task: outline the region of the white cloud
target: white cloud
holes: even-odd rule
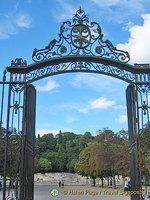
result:
[[[40,129],[38,130],[36,135],[38,135],[42,136],[49,133],[52,133],[54,136],[59,133],[59,129],[57,130],[44,129]]]
[[[76,104],[72,103],[68,104],[64,104],[58,107],[61,109],[65,108],[67,109],[76,110],[81,113],[88,114],[89,111],[95,109],[106,109],[112,107],[115,103],[115,101],[111,100],[109,100],[105,97],[102,97],[98,98],[92,101],[87,103],[87,105]]]
[[[88,111],[91,110],[90,106],[86,106],[88,107],[83,107],[78,109],[78,112],[86,114],[88,114]]]
[[[16,20],[16,24],[20,27],[29,28],[31,27],[31,24],[32,20],[30,16],[26,14],[19,14],[19,15]]]
[[[46,84],[47,85],[41,86],[37,85],[36,88],[38,91],[50,91],[55,89],[59,87],[59,84],[55,81],[54,80],[49,78]]]
[[[65,109],[63,108],[71,110],[77,110],[79,112],[87,114],[90,108],[89,109],[89,105],[87,105],[87,106],[76,103],[66,103],[68,104],[64,104],[57,107],[60,109]]]
[[[54,129],[41,129],[37,130],[36,136],[40,135],[41,136],[46,135],[44,134],[52,133],[54,137],[58,134],[61,129],[61,132],[75,132],[75,130],[69,127],[62,127],[60,130],[60,128],[56,130]]]
[[[112,0],[114,1],[110,0],[100,0],[102,1],[96,0],[92,0],[94,3],[100,7],[108,7],[117,6],[117,9],[115,9],[115,12],[119,11],[119,9],[123,6],[125,7],[122,9],[126,9],[130,10],[128,9],[133,8],[137,11],[142,10],[144,9],[144,5],[141,0]],[[148,0],[147,1],[148,3]]]
[[[130,31],[128,30],[134,26],[133,22],[129,21],[130,22],[127,22],[123,28],[123,31]]]
[[[9,36],[17,33],[17,30],[14,23],[12,19],[9,15],[1,14],[0,15],[0,39],[5,39],[9,38]]]
[[[77,74],[71,82],[72,86],[77,87],[82,87],[80,86],[85,87],[86,87],[94,89],[99,89],[97,88],[101,87],[101,82],[97,76],[88,74]],[[96,83],[98,84],[95,84]]]
[[[118,105],[113,108],[117,109],[126,109],[126,106],[120,105]]]
[[[105,7],[114,6],[118,4],[119,2],[120,4],[120,0],[112,0],[114,1],[110,0],[100,0],[102,1],[96,0],[94,0],[92,1],[101,7]]]
[[[118,118],[120,119],[116,119],[118,122],[122,124],[122,123],[126,123],[127,121],[127,115],[122,115]]]
[[[59,7],[58,7],[54,10],[52,12],[54,17],[60,22],[65,20],[68,19],[72,18],[72,14],[74,14],[77,9],[73,7],[74,6],[68,3],[63,0],[57,0]]]
[[[65,121],[65,122],[70,123],[71,123],[78,120],[76,119],[78,118],[72,117],[68,117]]]
[[[95,12],[99,7],[99,12],[97,12],[97,16],[98,14],[101,18],[101,19],[105,18],[105,20],[110,21],[116,22],[120,24],[122,23],[124,24],[129,18],[131,21],[133,20],[143,13],[146,13],[146,9],[147,11],[149,7],[149,0],[144,0],[144,2],[141,0],[92,0],[92,2],[95,8]],[[134,10],[135,12],[132,11]]]
[[[130,37],[127,43],[123,44],[118,44],[117,47],[118,49],[122,49],[128,51],[130,55],[131,59],[130,58],[131,62],[136,63],[145,63],[150,62],[150,55],[149,57],[150,47],[150,13],[148,14],[141,15],[143,16],[141,17],[145,20],[144,21],[143,25],[136,25],[132,26],[129,30],[130,34]]]
[[[92,102],[91,101],[91,106],[92,108],[105,109],[111,107],[115,104],[115,101],[110,101],[106,99],[108,98],[102,97],[101,97],[97,99]]]
[[[83,73],[79,73],[72,79],[71,79],[70,83],[73,87],[77,87],[88,88],[95,91],[102,91],[114,93],[117,91],[118,93],[120,89],[121,91],[122,89],[122,85],[123,87],[127,84],[126,83],[120,80],[106,75],[98,74],[92,74]]]
[[[30,28],[31,26],[32,19],[29,14],[23,13],[25,14],[19,13],[21,14],[17,14],[13,12],[11,13],[5,14],[1,14],[0,12],[0,39],[6,39],[10,37],[10,36],[18,33],[18,29],[19,27],[22,28]]]

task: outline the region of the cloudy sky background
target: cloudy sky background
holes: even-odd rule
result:
[[[130,64],[139,63],[150,63],[150,58],[149,54],[150,50],[150,4],[148,0],[76,0],[78,1],[69,0],[1,0],[0,15],[0,78],[2,78],[2,73],[5,67],[10,65],[11,61],[17,58],[22,58],[30,64],[33,63],[32,58],[32,53],[34,48],[41,49],[48,45],[51,40],[55,38],[58,39],[59,29],[63,21],[67,20],[71,20],[73,16],[80,7],[85,11],[91,21],[95,21],[99,23],[102,29],[104,36],[104,40],[108,39],[119,49],[128,51],[131,57]],[[128,84],[120,80],[111,77],[95,74],[77,73],[52,76],[33,83],[36,87],[37,91],[36,133],[42,135],[49,132],[57,133],[59,129],[66,131],[83,134],[88,131],[95,135],[96,130],[108,127],[117,133],[121,129],[127,129],[126,104],[126,100],[125,91]]]

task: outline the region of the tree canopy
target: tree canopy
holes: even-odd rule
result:
[[[129,151],[128,132],[123,130],[122,129],[119,133],[115,133],[111,130],[105,128],[98,136],[92,136],[90,132],[86,132],[84,135],[67,132],[60,132],[54,137],[52,133],[49,133],[42,136],[38,135],[35,139],[35,173],[39,172],[43,173],[48,172],[68,172],[72,173],[76,172],[83,176],[91,176],[95,181],[95,178],[99,177],[103,180],[104,177],[114,176],[117,174],[125,176],[129,175]],[[20,157],[19,156],[20,152],[20,137],[14,136],[9,140],[10,144],[9,146],[18,153],[13,153],[13,151],[8,151],[8,167],[10,161],[12,164],[11,170],[8,170],[8,175],[13,173],[16,169],[15,162],[16,156]],[[1,151],[2,155],[0,158],[1,164],[3,164],[4,156],[5,132],[1,136]],[[0,173],[3,174],[3,167],[4,166],[0,165]],[[18,140],[18,143],[14,143],[13,140]]]
[[[36,167],[35,172],[41,172],[41,168],[37,166],[41,166],[37,163],[40,162],[41,157],[42,158],[47,159],[51,164],[51,168],[47,169],[44,170],[47,172],[70,172],[74,173],[74,168],[76,161],[77,163],[79,153],[85,148],[88,146],[88,143],[92,142],[94,138],[91,134],[90,132],[86,132],[84,135],[71,133],[69,132],[62,132],[64,133],[59,132],[55,137],[50,133],[45,135],[41,137],[39,135],[36,139],[35,146],[35,151]]]
[[[78,161],[75,166],[75,170],[78,174],[92,177],[94,181],[96,177],[100,177],[101,178],[110,176],[114,177],[116,174],[120,175],[125,176],[129,175],[129,148],[128,139],[126,136],[122,136],[119,132],[119,134],[115,134],[110,130],[104,130],[100,135],[96,136],[91,144],[86,148],[80,152]],[[114,184],[115,186],[115,181]]]

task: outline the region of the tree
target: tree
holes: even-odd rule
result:
[[[140,136],[141,142],[141,147],[144,153],[145,152],[149,152],[150,150],[150,123],[148,123],[143,130]]]
[[[107,171],[110,175],[110,171],[113,178],[113,185],[115,189],[115,175],[118,174],[125,176],[126,175],[129,173],[129,150],[128,139],[125,137],[120,137],[120,135],[114,134],[111,130],[107,130],[105,129],[99,136],[95,137],[95,141],[96,143],[95,148],[95,152],[97,165],[99,166],[99,171],[102,172],[106,172],[101,174],[103,174],[107,175]]]
[[[140,136],[141,149],[142,159],[142,173],[144,176],[148,176],[148,175],[150,171],[150,122],[146,124],[145,127],[142,132]]]
[[[67,159],[65,151],[65,148],[64,150],[62,143],[60,146],[59,144],[58,157],[58,169],[61,173],[62,172],[64,171],[65,173],[67,166],[66,168]]]
[[[90,176],[93,180],[93,184],[95,187],[95,180],[98,175],[98,172],[94,153],[93,148],[94,148],[94,144],[92,144],[90,145],[80,152],[78,161],[75,165],[75,172],[79,174],[80,175],[89,177],[87,176]]]
[[[50,151],[55,151],[56,147],[56,139],[54,138],[52,133],[49,133],[42,136],[43,137],[38,136],[37,140],[36,138],[35,147],[35,154],[41,155],[43,152]]]
[[[128,139],[128,135],[127,131],[121,130],[117,135],[112,131],[105,128],[103,132],[99,135],[94,138],[89,131],[83,135],[79,134],[77,135],[73,133],[67,132],[62,132],[60,136],[58,133],[55,139],[52,134],[48,134],[41,137],[40,136],[36,139],[35,150],[35,164],[41,158],[46,158],[51,164],[51,171],[54,172],[75,172],[75,171],[81,175],[90,176],[94,179],[96,177],[100,177],[103,184],[103,178],[106,177],[112,176],[114,177],[117,173],[124,176],[128,175],[129,169],[129,152]],[[40,173],[40,169],[38,168],[38,169]]]
[[[39,135],[36,139],[35,146],[35,159],[39,160],[40,158],[44,158],[49,159],[47,160],[51,162],[52,167],[51,171],[56,172],[73,172],[74,174],[74,168],[75,164],[77,161],[79,153],[86,147],[87,147],[89,143],[93,140],[93,137],[90,132],[87,132],[83,135],[79,134],[79,135],[73,133],[67,132],[63,132],[59,131],[59,135],[58,133],[55,138],[54,138],[52,134],[48,134],[41,137]]]
[[[0,175],[4,175],[3,174],[4,169],[3,171],[4,164],[4,158],[5,144],[5,130],[3,127],[2,130],[0,134]]]
[[[41,173],[49,172],[50,171],[52,167],[51,166],[51,162],[49,161],[45,158],[40,158],[38,162],[38,167]]]
[[[41,155],[42,158],[46,158],[47,160],[51,162],[52,169],[50,170],[53,172],[59,172],[59,167],[58,163],[59,157],[58,156],[58,152],[46,152]]]
[[[70,173],[74,173],[75,171],[74,172],[75,165],[77,162],[77,158],[72,159],[70,162],[67,163],[67,171]]]

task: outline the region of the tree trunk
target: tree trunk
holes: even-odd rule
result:
[[[109,187],[109,177],[107,177],[107,184]]]
[[[102,186],[101,184],[102,188],[104,185],[104,181],[102,176],[101,180]]]
[[[93,179],[93,186],[95,186],[95,176]]]
[[[125,177],[123,177],[123,189],[125,185]]]
[[[86,180],[86,185],[89,185],[89,179],[87,175]]]
[[[113,183],[112,188],[115,189],[116,189],[116,185],[115,176],[114,172],[112,170]]]

